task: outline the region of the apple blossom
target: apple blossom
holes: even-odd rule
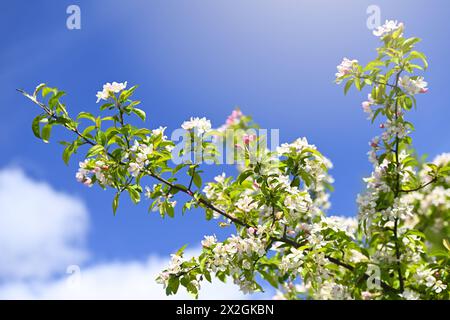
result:
[[[399,28],[403,28],[403,23],[398,23],[398,21],[396,20],[386,20],[384,24],[380,26],[376,29],[373,32],[374,35],[378,37],[383,37],[388,34],[392,33],[394,31],[398,30]]]

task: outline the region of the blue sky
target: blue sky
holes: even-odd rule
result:
[[[419,36],[425,40],[418,46],[429,58],[430,67],[425,76],[430,88],[429,93],[418,98],[418,110],[408,115],[418,130],[413,136],[417,152],[433,155],[450,150],[449,125],[450,115],[448,81],[450,46],[448,39],[448,20],[450,13],[449,1],[331,1],[243,0],[237,1],[163,0],[29,1],[20,0],[1,3],[0,30],[2,42],[0,53],[0,106],[4,120],[0,128],[0,170],[14,167],[23,170],[30,179],[46,183],[54,189],[82,199],[89,213],[89,230],[86,234],[86,244],[91,256],[88,265],[112,261],[143,260],[150,254],[167,255],[186,243],[196,247],[203,236],[210,233],[225,234],[211,222],[205,222],[201,211],[194,211],[171,220],[147,213],[146,205],[133,206],[129,201],[123,201],[116,217],[111,212],[112,192],[85,188],[74,180],[78,158],[73,158],[68,168],[61,160],[61,147],[57,142],[63,132],[55,130],[55,138],[48,146],[34,138],[29,125],[38,110],[16,92],[15,88],[33,89],[41,81],[66,91],[65,101],[73,114],[83,111],[97,112],[95,94],[105,82],[117,81],[140,85],[136,94],[148,116],[146,125],[153,128],[163,125],[173,130],[191,116],[206,116],[218,127],[235,106],[240,106],[244,113],[249,114],[264,128],[279,128],[282,143],[304,135],[334,162],[335,191],[332,196],[331,214],[352,216],[356,214],[355,197],[363,186],[361,178],[371,172],[366,155],[369,140],[379,129],[371,127],[359,105],[367,93],[350,93],[344,98],[342,88],[333,84],[335,68],[344,56],[366,62],[374,57],[378,40],[366,26],[368,5],[375,4],[381,8],[381,19],[397,19],[405,23],[407,36]],[[81,30],[67,30],[66,25],[66,7],[75,3],[81,7]],[[221,172],[222,168],[206,167],[206,176],[210,178]],[[43,220],[47,218],[44,210],[38,213]]]

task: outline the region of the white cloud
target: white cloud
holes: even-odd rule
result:
[[[89,222],[87,210],[82,201],[74,197],[55,190],[46,183],[36,181],[26,176],[22,170],[14,168],[0,170],[0,299],[166,299],[163,287],[155,282],[155,277],[169,262],[169,257],[151,256],[145,261],[118,261],[99,263],[92,261],[87,265],[82,264],[88,253],[84,245]],[[250,296],[243,295],[233,283],[225,284],[215,279],[211,285],[205,281],[200,294],[200,299],[225,299],[270,298],[269,295],[261,294]],[[70,265],[81,265],[80,273],[69,274],[65,277],[54,278],[59,273]],[[192,298],[182,289],[178,295],[169,297],[179,299]],[[185,255],[190,256],[199,253],[199,250],[188,250]]]
[[[81,263],[88,253],[83,247],[88,225],[88,214],[85,206],[82,201],[74,197],[57,191],[47,184],[33,180],[26,176],[18,167],[0,170],[0,279],[44,278],[56,271],[65,270],[67,265]]]
[[[12,283],[0,289],[0,299],[108,299],[189,299],[193,298],[182,288],[176,296],[167,297],[162,286],[155,283],[156,274],[168,264],[169,259],[153,256],[142,262],[136,261],[104,263],[82,268],[80,272],[58,280],[29,283]],[[199,299],[221,299],[270,298],[269,295],[261,294],[250,296],[243,295],[233,283],[229,282],[225,284],[214,278],[213,283],[209,284],[205,281],[200,292]]]

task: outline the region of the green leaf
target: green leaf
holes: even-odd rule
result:
[[[40,126],[40,122],[42,118],[42,115],[35,117],[32,123],[32,130],[34,134],[37,138],[41,139]]]
[[[142,110],[138,108],[133,108],[132,111],[134,113],[138,116],[144,121],[146,120],[146,113]]]
[[[350,79],[350,81],[349,79],[345,85],[344,90],[344,94],[346,95],[348,91],[351,87],[354,82],[354,79]]]
[[[91,147],[87,153],[86,158],[88,158],[96,155],[104,151],[104,147],[100,145],[95,145]]]
[[[168,216],[172,218],[173,218],[175,213],[174,210],[173,206],[168,203],[166,203],[165,206],[165,210]]]
[[[277,280],[274,276],[269,273],[264,271],[265,270],[261,270],[259,271],[263,278],[271,284],[274,288],[278,288],[279,284]]]
[[[133,93],[138,86],[134,86],[130,88],[130,89],[122,91],[121,95],[120,93],[119,102],[121,103],[125,102]]]
[[[361,83],[359,80],[360,79],[355,79],[354,83],[357,90],[360,91],[361,91],[362,88]]]
[[[237,179],[237,183],[242,184],[242,182],[246,180],[247,178],[253,174],[253,171],[251,170],[247,170],[245,171],[240,174],[239,175]]]
[[[378,108],[375,112],[372,118],[371,123],[374,123],[375,120],[379,114],[383,109],[384,108]]]
[[[117,192],[115,196],[114,197],[112,205],[113,210],[113,214],[116,215],[116,213],[119,203],[120,192]]]
[[[137,186],[131,186],[127,188],[127,190],[129,193],[131,199],[136,205],[140,200],[140,193],[137,189],[136,190]]]
[[[42,140],[46,143],[48,143],[49,142],[52,126],[51,124],[47,124],[43,127],[42,132]]]
[[[182,246],[175,254],[179,256],[181,256],[186,248],[188,244],[186,244]]]
[[[202,184],[202,180],[200,176],[196,171],[193,177],[193,181],[195,185],[199,188],[201,188]]]
[[[169,278],[168,283],[166,290],[166,294],[169,295],[176,294],[178,290],[180,282],[179,283],[179,278],[175,276],[173,276]]]
[[[408,60],[417,59],[421,59],[424,65],[424,69],[427,69],[428,65],[427,59],[425,55],[423,53],[416,51],[412,51],[409,56]]]
[[[81,119],[85,118],[83,119],[88,119],[95,123],[96,121],[96,120],[95,116],[88,112],[80,112],[77,117],[77,120]]]
[[[100,106],[100,110],[102,111],[106,109],[112,109],[116,106],[115,105],[114,103],[106,103]]]
[[[42,90],[42,97],[46,97],[50,92],[54,92],[54,89],[53,88],[45,87]]]
[[[72,144],[70,144],[64,149],[63,154],[63,160],[66,165],[68,165],[68,163],[72,154],[73,154],[74,148]]]

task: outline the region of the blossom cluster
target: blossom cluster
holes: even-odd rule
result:
[[[413,79],[406,75],[403,75],[399,80],[398,85],[404,89],[407,93],[411,95],[415,95],[419,93],[426,93],[428,90],[427,85],[428,83],[424,81],[424,77],[418,77],[415,79]]]
[[[384,24],[380,26],[377,27],[373,32],[374,35],[381,38],[401,28],[403,28],[403,23],[400,23],[396,20],[386,20]]]
[[[190,130],[194,131],[199,135],[201,135],[210,131],[211,129],[211,124],[210,120],[206,119],[205,117],[201,118],[197,117],[192,117],[188,120],[182,123],[181,127],[186,130]]]
[[[127,87],[127,82],[121,83],[114,82],[112,83],[107,83],[103,85],[103,89],[102,91],[98,91],[96,95],[97,99],[97,103],[101,100],[108,100],[111,96],[113,94],[119,93]]]
[[[79,162],[79,168],[76,174],[76,178],[78,182],[82,183],[87,186],[91,187],[94,184],[93,177],[102,185],[108,185],[108,176],[107,171],[108,173],[109,166],[105,164],[105,162],[101,160],[86,159],[82,162]]]
[[[338,83],[338,84],[342,82],[341,78],[345,76],[350,74],[356,70],[355,68],[358,64],[358,60],[352,59],[354,60],[351,60],[347,58],[343,58],[342,62],[337,66],[337,68],[338,72],[335,74],[336,78],[336,83]]]

